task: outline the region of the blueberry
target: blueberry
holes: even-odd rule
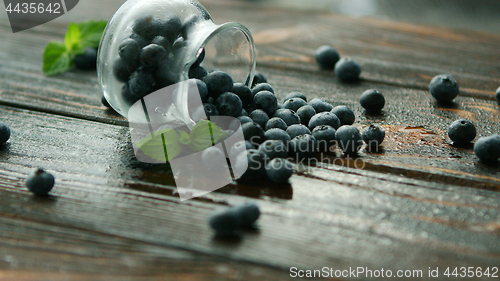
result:
[[[55,181],[54,176],[40,168],[36,172],[28,177],[26,181],[26,185],[31,192],[38,196],[46,196],[52,189],[54,185]]]
[[[266,173],[269,179],[276,183],[287,183],[290,177],[292,176],[293,172],[293,164],[289,161],[285,159],[279,158],[278,158],[271,160],[266,166]]]
[[[500,135],[495,134],[487,137],[482,137],[475,143],[474,147],[474,151],[477,157],[482,161],[486,163],[493,163],[497,161],[500,156]]]
[[[499,104],[500,104],[500,87],[499,87],[496,92],[496,99]]]
[[[349,125],[345,125],[338,128],[335,135],[338,145],[344,152],[344,153],[353,155],[357,154],[361,147],[363,143],[362,137],[357,128]]]
[[[335,64],[339,61],[340,57],[339,54],[336,49],[328,45],[323,45],[316,50],[316,54],[315,56],[316,60],[322,69],[327,70],[333,70],[335,66]]]
[[[248,228],[253,226],[260,216],[260,210],[258,206],[254,203],[247,203],[242,205],[235,208],[236,213],[240,216],[241,222],[241,226],[244,227]]]
[[[263,83],[267,83],[267,79],[263,74],[259,72],[255,72],[254,78],[252,82],[252,89],[255,85]]]
[[[2,122],[0,122],[0,144],[4,144],[5,143],[9,140],[11,133],[9,126]]]
[[[216,100],[216,105],[221,115],[228,116],[236,117],[240,116],[240,114],[242,110],[242,103],[239,97],[233,93],[229,92],[226,92],[218,97]]]
[[[460,119],[455,121],[451,123],[448,129],[448,135],[453,142],[457,144],[466,144],[471,142],[476,136],[476,129],[473,123],[469,121],[464,119]]]
[[[275,95],[272,92],[264,90],[257,93],[254,97],[254,102],[256,107],[265,111],[268,115],[272,115],[277,109],[277,99]]]
[[[341,125],[340,121],[336,115],[330,112],[322,112],[313,116],[310,120],[308,126],[310,130],[312,130],[318,126],[324,125],[328,125],[333,127],[334,129],[338,129]]]
[[[154,78],[150,72],[140,67],[131,75],[129,82],[130,94],[137,98],[141,98],[145,96],[150,93],[151,89],[153,88]]]
[[[270,84],[266,83],[262,83],[258,84],[254,87],[253,87],[251,91],[252,91],[252,95],[254,96],[258,93],[262,91],[268,91],[274,94],[275,93],[274,89]]]
[[[283,120],[284,120],[288,127],[294,124],[300,124],[301,122],[299,117],[294,111],[287,109],[279,109],[274,113],[273,117],[277,117],[282,119]]]
[[[111,107],[104,95],[102,95],[101,100],[102,105],[103,105],[108,108],[112,108]]]
[[[73,62],[76,68],[84,70],[92,70],[96,69],[97,57],[97,50],[93,48],[89,47],[85,48],[83,54],[76,55],[73,59]]]
[[[265,128],[266,125],[269,119],[269,117],[266,112],[260,109],[255,109],[257,110],[252,111],[249,116],[254,122],[258,123],[261,128]]]
[[[307,102],[307,98],[303,93],[299,92],[298,92],[294,91],[296,92],[291,92],[285,96],[284,101],[285,102],[290,99],[293,98],[298,98],[302,99]]]
[[[203,150],[201,157],[203,165],[209,169],[214,168],[214,163],[216,163],[216,165],[220,163],[226,163],[226,158],[224,154],[218,147],[212,146]]]
[[[335,137],[336,130],[331,126],[327,125],[322,125],[314,128],[315,129],[311,132],[312,136],[316,138],[317,142],[317,147],[319,151],[323,151],[324,152],[328,151],[331,146],[334,145],[336,140]]]
[[[379,126],[374,125],[370,125],[363,130],[361,134],[364,141],[368,146],[369,147],[378,147],[383,141],[385,137],[385,131]]]
[[[234,82],[230,75],[224,72],[220,71],[213,71],[204,78],[204,82],[206,83],[210,96],[216,98],[223,93],[231,91],[233,87]]]
[[[121,82],[127,82],[131,75],[131,73],[127,65],[124,60],[119,57],[113,61],[113,73],[116,79]]]
[[[242,124],[242,129],[245,140],[246,140],[250,141],[253,145],[258,144],[259,144],[265,141],[265,136],[264,131],[260,125],[254,122],[250,122]]]
[[[295,137],[290,141],[289,146],[289,155],[295,159],[302,159],[310,157],[317,149],[317,141],[315,137],[309,134],[304,134]]]
[[[196,83],[200,97],[202,101],[206,101],[208,98],[208,90],[206,85],[202,80],[196,79]]]
[[[142,49],[142,48],[137,41],[131,38],[127,38],[120,43],[118,52],[121,59],[129,66],[133,68],[137,68],[139,64],[139,56]]]
[[[290,126],[286,129],[286,131],[290,136],[292,139],[297,136],[307,134],[311,134],[311,132],[307,126],[300,124],[295,124]]]
[[[168,16],[163,19],[164,20],[159,21],[160,28],[159,35],[161,35],[166,38],[171,42],[174,42],[179,35],[180,35],[182,28],[182,24],[180,20],[177,16],[173,15],[168,15]]]
[[[210,216],[209,220],[209,224],[211,228],[215,230],[216,234],[222,236],[231,236],[235,235],[237,230],[241,225],[241,217],[233,208],[227,208],[229,209],[224,209],[216,212]]]
[[[167,56],[167,51],[163,47],[156,44],[149,44],[141,50],[140,55],[140,57],[141,65],[146,68],[157,68],[159,64],[159,62],[163,61]]]
[[[303,106],[297,110],[297,115],[299,116],[301,123],[302,124],[307,126],[308,125],[311,118],[315,115],[316,115],[316,112],[313,107],[309,105],[304,105],[306,106]]]
[[[265,129],[266,131],[273,128],[279,128],[283,130],[287,130],[287,126],[284,120],[280,118],[276,117],[271,117],[273,118],[269,119],[265,126]]]
[[[158,45],[164,48],[167,52],[171,52],[172,47],[172,43],[166,38],[162,36],[156,36],[150,43]]]
[[[203,105],[205,113],[208,119],[211,116],[218,116],[219,114],[219,112],[216,106],[210,103],[204,103]]]
[[[268,130],[265,132],[265,138],[268,140],[279,140],[286,144],[287,145],[291,140],[291,138],[289,134],[284,130],[277,128],[273,128]]]
[[[267,140],[261,144],[258,149],[260,151],[266,155],[266,160],[271,160],[275,158],[283,158],[287,157],[288,153],[287,145],[282,141],[280,140]]]
[[[348,107],[344,105],[340,105],[333,108],[330,112],[334,114],[339,118],[341,125],[352,125],[355,121],[355,115],[353,111]]]
[[[361,67],[359,63],[353,59],[349,58],[341,58],[335,65],[334,71],[341,81],[346,82],[350,82],[357,81],[359,78],[361,71]]]
[[[159,35],[159,31],[160,27],[159,25],[159,21],[155,19],[151,16],[152,15],[137,19],[134,23],[132,27],[133,31],[147,40],[152,40],[155,36]]]
[[[459,92],[459,88],[458,84],[455,79],[448,75],[437,75],[431,80],[430,85],[430,92],[433,97],[440,102],[446,103],[453,101],[454,98],[456,98]]]
[[[239,120],[241,124],[248,123],[248,122],[253,123],[254,121],[248,116],[240,116],[236,118]]]
[[[364,91],[361,96],[359,101],[361,106],[367,110],[368,112],[377,113],[381,111],[385,104],[385,99],[383,95],[379,91],[372,89]]]
[[[265,176],[265,171],[266,155],[260,151],[255,149],[250,149],[245,152],[240,153],[237,157],[235,163],[237,171],[242,170],[238,167],[243,167],[245,164],[248,167],[241,177],[242,180],[253,180],[261,178]]]
[[[307,102],[300,98],[290,98],[284,102],[284,108],[292,110],[296,112],[297,112],[300,107],[307,105]]]
[[[250,89],[245,85],[241,83],[234,83],[231,91],[237,95],[238,96],[239,96],[243,104],[243,107],[247,107],[249,105],[253,102],[253,96]]]
[[[230,151],[230,155],[233,157],[237,157],[240,153],[250,149],[255,149],[255,148],[249,141],[245,141],[243,140],[235,143],[234,144],[231,148]]]
[[[323,112],[330,111],[333,109],[333,105],[332,105],[329,103],[318,98],[315,98],[310,101],[309,100],[309,105],[313,107],[317,113]]]
[[[200,66],[193,66],[195,67],[191,67],[188,73],[188,77],[191,79],[198,79],[203,80],[207,75],[207,73],[206,69]]]

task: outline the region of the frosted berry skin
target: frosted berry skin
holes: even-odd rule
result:
[[[448,129],[448,135],[453,142],[457,144],[466,144],[471,142],[476,136],[476,129],[473,123],[469,121],[464,119],[460,119],[455,121],[451,123]]]
[[[294,124],[300,124],[301,122],[300,117],[294,111],[287,109],[280,109],[276,110],[273,116],[273,117],[277,117],[280,118],[285,121],[286,125],[289,126],[293,125]]]
[[[264,130],[263,129],[258,123],[254,122],[249,122],[242,124],[241,128],[245,139],[249,141],[254,145],[263,143],[265,140]]]
[[[474,147],[474,151],[476,155],[482,162],[489,163],[495,163],[500,157],[500,135],[495,134],[487,137],[482,137],[475,143]]]
[[[382,93],[377,90],[372,89],[364,91],[361,96],[359,101],[361,106],[367,110],[369,112],[375,113],[379,113],[383,108],[385,105],[385,99]]]
[[[353,82],[359,80],[360,75],[361,71],[361,67],[359,63],[353,59],[349,58],[341,58],[335,65],[334,71],[337,76],[341,81],[346,82]]]
[[[241,100],[236,94],[229,92],[228,92],[221,94],[216,100],[216,106],[220,114],[226,116],[239,117],[243,109]]]
[[[235,212],[239,215],[241,222],[241,227],[249,228],[252,227],[259,218],[261,214],[260,209],[255,203],[246,203],[242,205],[235,207]]]
[[[36,172],[28,177],[26,181],[26,185],[30,191],[34,194],[38,196],[47,196],[52,189],[55,183],[55,180],[53,175],[39,168]]]
[[[338,129],[341,125],[341,123],[338,117],[334,114],[330,112],[322,112],[313,116],[310,120],[308,126],[310,130],[314,130],[317,126],[326,125],[332,126],[333,128]]]
[[[268,140],[279,140],[286,144],[287,146],[290,141],[291,141],[291,137],[290,136],[285,130],[278,128],[274,128],[267,130],[265,133],[265,138]]]
[[[254,96],[258,93],[262,91],[268,91],[274,94],[275,92],[274,88],[269,84],[267,83],[260,83],[253,87],[251,90],[252,95]]]
[[[363,130],[361,134],[364,142],[370,147],[378,147],[383,141],[385,137],[385,131],[379,126],[374,125],[370,125]]]
[[[356,155],[361,148],[363,144],[362,136],[361,135],[356,127],[347,125],[339,127],[335,135],[338,144],[341,149],[347,154],[352,155]]]
[[[300,98],[291,98],[287,100],[286,100],[283,105],[284,105],[284,108],[292,110],[296,112],[297,112],[300,107],[307,105],[307,102]]]
[[[310,120],[316,113],[315,109],[311,106],[310,105],[306,105],[304,106],[303,106],[297,110],[297,114],[299,117],[302,124],[307,126],[308,125]]]
[[[317,114],[318,113],[324,112],[326,111],[330,111],[333,109],[333,105],[332,105],[329,103],[318,98],[315,98],[310,101],[309,100],[309,105],[313,107]]]
[[[265,129],[266,131],[270,129],[277,128],[284,130],[288,129],[287,128],[287,126],[284,120],[280,118],[276,117],[272,117],[271,120],[270,118],[266,124]]]
[[[283,158],[287,157],[288,153],[288,151],[287,147],[283,141],[279,140],[267,140],[259,146],[258,150],[265,154],[266,156],[266,161],[268,161],[277,158]]]
[[[243,107],[246,107],[250,105],[253,101],[253,96],[250,89],[245,85],[241,83],[234,83],[232,91],[235,94],[240,98],[243,104]]]
[[[304,159],[310,157],[317,149],[317,141],[315,137],[309,134],[304,134],[296,137],[291,140],[289,144],[289,156],[295,160]]]
[[[210,227],[215,231],[217,235],[224,236],[232,236],[237,234],[238,228],[242,225],[242,221],[241,216],[234,208],[229,208],[218,211],[211,215],[208,222]]]
[[[431,80],[429,89],[432,96],[438,101],[443,103],[447,103],[453,101],[457,96],[459,92],[459,87],[457,81],[448,75],[437,75]]]
[[[266,173],[269,179],[276,183],[281,183],[279,184],[287,183],[290,177],[292,176],[293,172],[293,164],[289,161],[285,159],[281,158],[276,158],[272,160],[266,165]]]
[[[9,140],[11,133],[10,128],[5,123],[1,122],[0,123],[0,144],[4,144],[5,143]]]
[[[312,136],[314,136],[317,140],[317,147],[320,152],[324,152],[328,151],[331,146],[335,144],[336,140],[335,135],[336,131],[332,126],[326,125],[320,125],[322,126],[317,126],[312,132]]]
[[[348,107],[344,105],[340,105],[333,108],[330,112],[336,115],[339,119],[341,123],[341,125],[352,125],[355,121],[355,115],[353,111]]]
[[[272,92],[265,90],[259,92],[254,96],[253,100],[254,102],[256,107],[263,110],[269,115],[273,115],[275,111],[276,111],[278,106],[278,102],[276,96]]]
[[[323,70],[330,70],[330,71],[334,69],[335,65],[339,60],[340,56],[337,50],[332,47],[328,45],[324,45],[320,47],[316,50],[316,52],[315,57],[317,62]]]
[[[306,126],[301,124],[296,124],[289,126],[286,131],[290,136],[292,139],[298,136],[306,134],[310,135],[311,133],[310,129]]]
[[[257,110],[252,111],[249,116],[254,122],[258,123],[261,127],[262,128],[266,128],[266,125],[269,120],[269,117],[266,112],[260,109],[255,109]]]
[[[296,92],[291,92],[285,96],[284,101],[285,102],[290,99],[293,98],[298,98],[302,99],[307,102],[307,98],[303,93],[299,92],[298,92],[294,91]]]
[[[210,96],[216,98],[223,93],[231,91],[233,87],[234,83],[232,77],[228,74],[224,72],[220,71],[214,71],[210,73],[203,79],[207,87]]]

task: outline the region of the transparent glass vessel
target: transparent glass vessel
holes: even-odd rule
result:
[[[106,27],[99,49],[97,67],[99,80],[104,96],[113,109],[130,120],[141,120],[144,116],[132,116],[135,111],[129,111],[130,107],[147,95],[167,86],[190,79],[190,71],[195,72],[201,67],[207,71],[220,70],[230,74],[234,81],[251,85],[255,69],[255,56],[254,43],[250,32],[241,24],[232,22],[219,25],[215,24],[207,10],[197,0],[128,0],[119,8]],[[187,108],[188,94],[180,92],[175,100],[176,106],[188,118]],[[148,53],[143,50],[152,44],[163,46],[162,52],[156,52],[158,48],[149,48]]]

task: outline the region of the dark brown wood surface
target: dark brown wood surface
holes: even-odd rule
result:
[[[439,267],[441,278],[446,267],[491,267],[500,265],[500,166],[480,164],[470,147],[453,147],[445,132],[450,122],[461,117],[475,121],[480,137],[499,132],[499,109],[493,94],[500,83],[500,35],[453,30],[364,18],[355,19],[331,14],[270,8],[250,2],[228,1],[202,1],[217,23],[237,21],[248,27],[254,36],[257,49],[257,67],[275,87],[279,98],[291,91],[301,91],[311,98],[320,97],[332,103],[349,105],[356,112],[356,126],[362,128],[372,123],[381,124],[388,132],[382,150],[376,153],[363,150],[357,161],[343,161],[339,151],[325,156],[324,163],[299,169],[285,187],[267,183],[233,184],[196,199],[180,203],[169,166],[144,164],[135,159],[126,120],[100,105],[101,93],[95,72],[72,71],[53,77],[45,77],[40,70],[43,48],[49,40],[61,40],[69,22],[95,18],[109,19],[122,2],[87,0],[63,17],[28,31],[12,34],[5,14],[0,14],[0,121],[9,124],[13,132],[10,142],[0,149],[0,280],[288,280],[290,267],[320,269],[325,266],[342,270],[360,266],[372,268],[423,270],[426,281],[429,267]],[[207,223],[207,217],[217,208],[236,205],[247,200],[255,200],[263,212],[256,231],[244,231],[240,239],[223,240],[215,238]],[[352,56],[363,66],[361,82],[343,85],[331,72],[319,71],[313,58],[315,49],[325,43],[338,48],[342,56]],[[460,95],[451,107],[434,103],[427,89],[430,78],[439,73],[451,73],[460,84]],[[50,198],[35,198],[25,189],[24,180],[36,167],[42,167],[55,175],[56,185]],[[359,94],[373,87],[384,93],[387,103],[381,116],[369,116],[358,104]]]

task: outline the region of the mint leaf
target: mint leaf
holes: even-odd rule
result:
[[[69,54],[75,54],[83,52],[84,47],[83,49],[81,46],[81,33],[79,28],[76,24],[72,22],[68,27],[64,40],[66,49],[71,53]]]
[[[44,51],[43,56],[43,71],[45,75],[50,76],[63,72],[69,69],[72,65],[72,61],[70,56],[66,49],[66,47],[64,44],[54,41],[49,42]]]
[[[193,128],[190,134],[191,143],[190,141],[189,146],[193,151],[200,151],[211,146],[216,143],[220,141],[221,138],[227,134],[224,131],[214,123],[207,120],[199,120]]]
[[[94,20],[89,20],[91,21],[81,22],[76,24],[78,27],[81,34],[81,41],[80,43],[83,48],[90,47],[94,48],[98,48],[102,36],[108,22],[102,20],[98,21]]]
[[[150,157],[155,160],[163,162],[164,161],[169,161],[178,155],[182,152],[182,147],[179,141],[179,136],[173,129],[165,129],[159,130],[150,134],[136,143],[135,144],[145,155]]]

